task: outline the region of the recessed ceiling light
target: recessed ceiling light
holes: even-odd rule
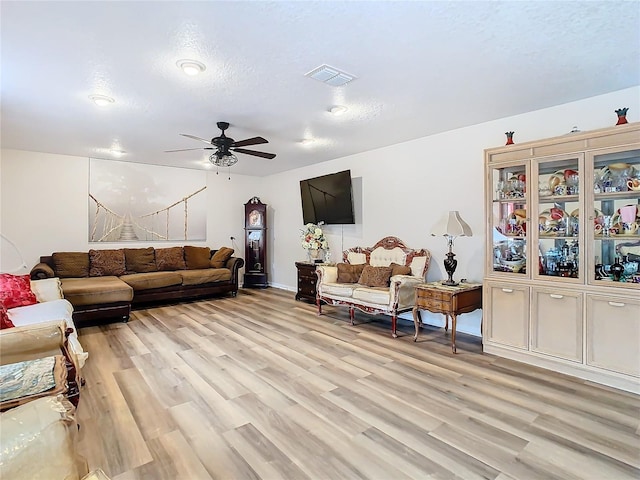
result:
[[[115,158],[119,158],[123,156],[126,152],[121,150],[113,149],[110,150],[111,155],[115,157]]]
[[[176,65],[186,74],[190,76],[194,76],[199,74],[205,70],[206,70],[206,66],[202,63],[194,60],[187,59],[183,59],[176,62]]]
[[[340,105],[335,105],[337,106],[334,106],[329,110],[331,114],[335,116],[339,116],[342,115],[348,111],[348,107]]]
[[[300,143],[304,146],[308,146],[313,144],[314,142],[315,144],[315,140],[311,138],[304,138]]]
[[[106,106],[111,104],[115,102],[116,101],[112,98],[104,95],[100,95],[94,94],[96,95],[89,95],[89,99],[93,101],[96,105],[101,106]]]

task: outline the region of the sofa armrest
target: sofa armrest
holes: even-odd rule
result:
[[[41,262],[36,265],[31,269],[30,276],[31,280],[39,280],[44,279],[51,278],[55,277],[55,273],[53,269],[48,264]]]
[[[244,267],[245,261],[241,258],[232,256],[226,261],[225,267],[231,270],[231,280],[230,278],[231,283],[238,284],[239,272],[240,268]]]
[[[0,364],[4,365],[14,363],[41,358],[54,355],[60,355],[66,348],[66,324],[64,320],[57,320],[47,322],[7,329],[0,330]]]
[[[75,410],[71,403],[60,396],[56,397],[51,396],[37,399],[0,414],[0,423],[2,434],[2,447],[0,451],[0,478],[44,478],[48,479],[79,478],[86,474],[88,470],[86,462],[76,451],[78,428],[74,415]]]
[[[391,305],[397,302],[398,308],[403,309],[407,308],[415,304],[415,286],[424,282],[424,278],[410,275],[396,275],[391,278],[390,282],[391,296]]]

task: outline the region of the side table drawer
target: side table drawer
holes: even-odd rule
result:
[[[431,290],[427,291],[420,288],[416,289],[417,295],[417,300],[423,304],[426,302],[439,301],[443,301],[450,302],[451,294],[447,292],[440,292],[435,290]]]
[[[417,305],[422,308],[429,310],[438,310],[449,311],[451,306],[451,302],[437,299],[426,298],[422,298],[418,301]]]

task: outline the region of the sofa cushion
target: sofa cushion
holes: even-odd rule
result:
[[[104,277],[76,278],[61,279],[62,287],[65,298],[69,300],[74,306],[95,305],[105,304],[119,302],[130,302],[133,297],[133,288],[115,276],[102,276]]]
[[[56,277],[57,278],[50,278],[38,280],[31,280],[30,285],[31,289],[35,295],[38,303],[47,302],[64,298],[63,295],[60,279]]]
[[[37,299],[30,286],[30,275],[24,275],[0,274],[0,303],[7,309],[21,306],[30,305],[37,303]]]
[[[209,268],[210,264],[211,255],[211,251],[209,247],[184,246],[184,255],[186,263],[186,268],[190,270],[197,269],[204,269]]]
[[[90,249],[89,252],[90,265],[89,274],[90,277],[106,276],[117,276],[122,275],[126,272],[125,263],[125,257],[123,249],[112,249],[98,250]]]
[[[400,265],[395,263],[391,263],[390,266],[392,268],[392,272],[391,276],[400,275],[411,275],[412,271],[411,272],[411,267],[406,265]]]
[[[0,304],[0,329],[12,328],[15,327],[15,326],[9,318],[8,316],[6,307],[4,305]]]
[[[348,252],[347,255],[347,259],[348,263],[353,265],[358,264],[366,264],[367,262],[366,255],[365,253],[353,252]]]
[[[161,272],[153,272],[130,274],[118,277],[124,282],[132,287],[134,291],[137,291],[178,285],[182,285],[182,278],[178,272],[172,271],[163,271]]]
[[[389,283],[392,271],[392,267],[381,266],[375,267],[367,264],[363,269],[362,273],[358,282],[359,284],[371,287],[384,287],[389,286]]]
[[[234,249],[227,247],[222,247],[215,252],[210,261],[210,266],[213,268],[223,268],[228,260],[234,253]]]
[[[126,273],[140,273],[153,272],[157,271],[155,256],[155,251],[153,247],[148,247],[146,248],[125,248],[124,250],[126,269]]]
[[[186,265],[184,259],[183,247],[171,247],[167,248],[160,248],[155,250],[155,254],[157,269],[159,271],[167,271],[182,270],[186,269]]]
[[[322,284],[322,294],[343,297],[348,298],[352,296],[354,291],[359,285],[354,283],[354,284],[328,283]]]
[[[385,305],[389,305],[390,301],[390,291],[388,287],[368,288],[364,287],[360,287],[355,289],[352,295],[353,299],[361,301],[370,304]]]
[[[360,277],[365,266],[364,264],[353,265],[345,263],[337,263],[337,283],[357,283]]]
[[[89,277],[89,256],[88,252],[56,252],[52,254],[55,273],[59,278],[68,278]]]
[[[231,270],[226,268],[205,268],[207,269],[187,270],[179,272],[182,278],[182,285],[197,285],[218,282],[228,282],[231,278]]]
[[[413,276],[424,277],[425,271],[429,257],[427,256],[415,256],[412,260],[410,266]]]

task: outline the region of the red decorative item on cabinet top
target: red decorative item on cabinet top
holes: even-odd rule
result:
[[[505,145],[509,145],[514,144],[513,140],[513,136],[514,132],[512,131],[508,132],[504,132],[507,137],[507,141]]]
[[[616,115],[617,113],[618,119],[616,125],[620,125],[628,123],[627,118],[626,120],[626,115],[629,109],[629,108],[625,107],[620,109],[615,110]]]

